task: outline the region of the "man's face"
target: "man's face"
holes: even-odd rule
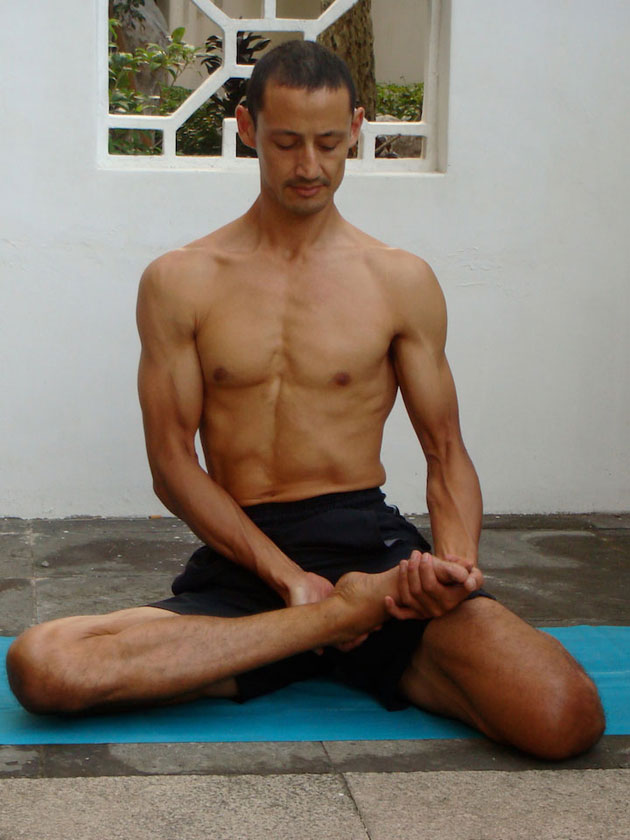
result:
[[[352,114],[349,107],[349,95],[345,86],[335,90],[324,88],[311,91],[286,87],[271,82],[265,87],[263,108],[259,111],[255,132],[248,112],[243,107],[237,115],[241,137],[248,145],[255,145],[258,154],[261,177],[261,192],[288,210],[298,215],[309,215],[317,212],[329,204],[342,180],[349,148],[356,143],[363,117],[363,109],[358,109]]]

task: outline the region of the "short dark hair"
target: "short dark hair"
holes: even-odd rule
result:
[[[336,90],[344,86],[348,91],[350,112],[356,107],[356,88],[347,64],[339,56],[316,42],[297,40],[293,40],[283,43],[268,52],[257,61],[247,87],[247,106],[255,127],[258,113],[263,108],[265,87],[269,81],[291,88],[305,88],[310,91],[325,88]]]

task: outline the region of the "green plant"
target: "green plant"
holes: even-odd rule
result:
[[[421,119],[424,83],[406,84],[387,84],[379,83],[377,87],[377,114],[388,114],[405,121],[417,121]]]
[[[237,105],[245,98],[247,79],[234,78],[226,81],[220,90],[211,97],[214,100],[227,117],[234,117]],[[257,59],[255,54],[265,49],[271,41],[253,32],[237,32],[237,63],[245,65],[254,65]],[[210,36],[205,43],[206,53],[201,62],[210,74],[223,64],[223,48],[222,39],[217,36]]]
[[[182,155],[201,156],[221,155],[222,139],[222,114],[216,103],[210,99],[200,106],[182,126],[177,130],[177,153]],[[177,86],[173,86],[163,93],[173,104],[172,111],[177,107],[190,95],[191,91],[185,88]]]
[[[138,47],[132,53],[118,49],[118,34],[122,24],[120,18],[110,18],[109,70],[109,105],[111,113],[169,115],[185,101],[192,91],[174,83],[185,70],[199,60],[210,75],[223,64],[223,43],[218,36],[210,36],[202,49],[184,42],[185,30],[182,26],[173,31],[166,47],[151,43]],[[177,133],[177,153],[187,155],[217,155],[221,153],[223,118],[234,116],[238,104],[244,98],[247,80],[239,78],[230,79],[181,126]],[[110,132],[109,150],[115,154],[156,154],[161,152],[161,135],[154,131],[115,129]],[[257,54],[269,44],[269,40],[254,33],[243,32],[237,34],[237,59],[240,64],[255,64]],[[159,93],[148,94],[138,89],[137,74],[146,68],[156,79],[170,77],[168,82],[159,83]],[[142,17],[135,9],[145,0],[127,0],[116,5],[125,7],[125,14]],[[244,155],[256,154],[238,142],[238,153]]]
[[[118,35],[122,22],[115,17],[109,20],[110,41],[109,46],[109,108],[111,113],[151,114],[164,115],[171,113],[191,93],[187,90],[185,96],[179,97],[171,92],[176,80],[199,56],[198,49],[184,41],[185,30],[182,26],[173,30],[166,46],[151,43],[137,47],[133,52],[121,51],[118,46]],[[157,154],[161,149],[161,141],[156,140],[156,131],[130,131],[123,129],[116,129],[110,132],[109,151],[115,154]],[[137,74],[145,68],[156,78],[170,78],[168,83],[159,84],[160,94],[148,94],[138,89]]]

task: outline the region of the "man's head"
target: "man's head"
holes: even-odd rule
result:
[[[348,69],[344,62],[328,50],[313,42],[291,41],[283,44],[268,53],[256,65],[248,89],[247,106],[238,106],[236,114],[241,141],[257,150],[261,179],[261,196],[291,213],[304,216],[319,212],[332,203],[334,194],[343,178],[348,150],[357,143],[364,114],[363,109],[354,107],[355,89]]]
[[[348,93],[348,107],[351,115],[356,107],[356,89],[348,67],[342,59],[329,50],[313,41],[292,40],[284,43],[265,54],[255,65],[247,89],[247,108],[256,127],[259,110],[263,110],[265,89],[268,83],[274,83],[278,85],[295,89],[304,89],[310,92],[323,88],[334,90],[345,88]]]

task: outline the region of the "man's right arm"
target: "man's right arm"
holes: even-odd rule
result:
[[[182,277],[180,261],[186,257],[169,254],[153,263],[143,274],[138,297],[137,319],[142,347],[138,384],[148,456],[156,494],[169,510],[184,521],[199,538],[225,556],[254,572],[281,596],[288,606],[317,601],[329,595],[333,587],[326,579],[305,572],[285,555],[245,514],[235,500],[202,469],[197,458],[194,441],[203,410],[204,382],[196,344],[197,313]]]

